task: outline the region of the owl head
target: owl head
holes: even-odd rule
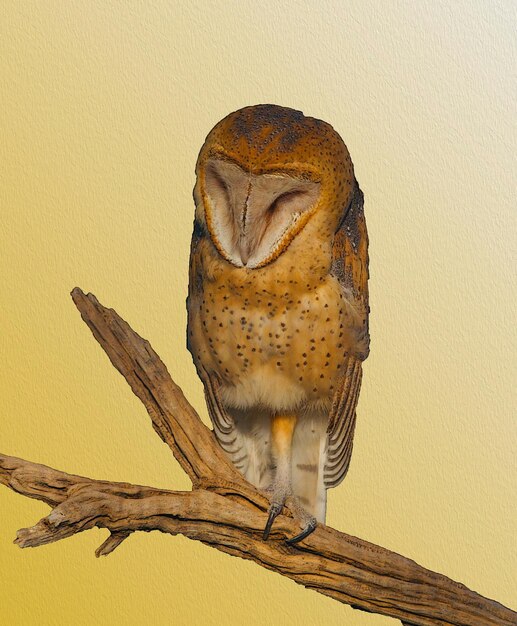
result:
[[[206,230],[219,254],[231,264],[252,269],[263,267],[277,259],[303,230],[310,220],[319,219],[335,232],[344,208],[350,202],[355,182],[352,162],[344,142],[329,124],[318,119],[304,116],[302,112],[275,105],[264,104],[246,107],[232,113],[219,122],[208,135],[198,157],[196,168],[197,181],[194,190],[197,220]]]

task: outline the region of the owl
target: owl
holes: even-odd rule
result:
[[[204,387],[208,409],[217,440],[231,460],[250,483],[267,492],[271,503],[263,539],[268,537],[274,520],[289,497],[302,531],[287,542],[295,543],[307,536],[326,515],[326,490],[341,483],[350,464],[363,363],[369,352],[368,313],[368,239],[363,210],[363,195],[355,178],[351,157],[339,134],[327,123],[282,106],[263,104],[236,110],[218,123],[208,135],[198,155],[194,193],[195,216],[190,259],[187,344]]]

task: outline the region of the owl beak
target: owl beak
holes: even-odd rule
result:
[[[243,267],[247,265],[250,255],[250,244],[249,239],[247,236],[247,225],[248,211],[252,187],[251,180],[248,181],[247,193],[241,213],[240,218],[240,228],[238,250]]]
[[[249,243],[245,235],[241,233],[239,240],[239,246],[238,244],[239,251],[239,255],[243,266],[246,266],[248,262],[250,256]]]

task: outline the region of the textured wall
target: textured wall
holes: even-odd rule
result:
[[[365,197],[371,248],[372,353],[366,364],[352,467],[344,484],[329,495],[329,524],[397,551],[516,608],[516,537],[515,315],[516,194],[515,181],[515,2],[335,2],[217,1],[213,2],[11,1],[0,7],[0,450],[76,473],[166,487],[188,488],[187,480],[152,429],[143,408],[93,340],[67,296],[76,284],[112,306],[153,344],[194,405],[203,408],[201,387],[185,347],[185,306],[195,158],[207,132],[225,113],[245,105],[266,101],[291,106],[332,123],[348,144]],[[0,623],[25,625],[258,624],[392,624],[390,619],[356,612],[259,568],[180,537],[138,534],[107,559],[95,560],[92,553],[106,534],[98,529],[34,551],[21,551],[11,543],[17,528],[34,523],[48,508],[1,488],[0,493]]]

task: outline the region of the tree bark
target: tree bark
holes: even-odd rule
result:
[[[172,380],[165,366],[148,342],[135,333],[113,310],[103,307],[92,294],[86,295],[76,287],[71,294],[84,320],[114,365],[146,407],[156,431],[192,480],[192,492],[178,492],[128,484],[94,480],[61,472],[42,465],[0,454],[0,482],[23,495],[44,501],[52,507],[50,514],[32,527],[18,531],[15,542],[21,547],[34,547],[59,540],[95,526],[110,530],[109,538],[96,551],[97,556],[111,554],[132,532],[157,530],[174,535],[179,533],[207,544],[229,554],[254,561],[307,587],[358,609],[394,617],[407,625],[508,626],[517,624],[517,614],[494,600],[487,599],[442,575],[431,571],[396,553],[322,525],[300,544],[289,546],[284,540],[300,531],[288,505],[276,520],[268,541],[261,540],[267,517],[268,499],[247,482],[228,460],[209,430]]]

